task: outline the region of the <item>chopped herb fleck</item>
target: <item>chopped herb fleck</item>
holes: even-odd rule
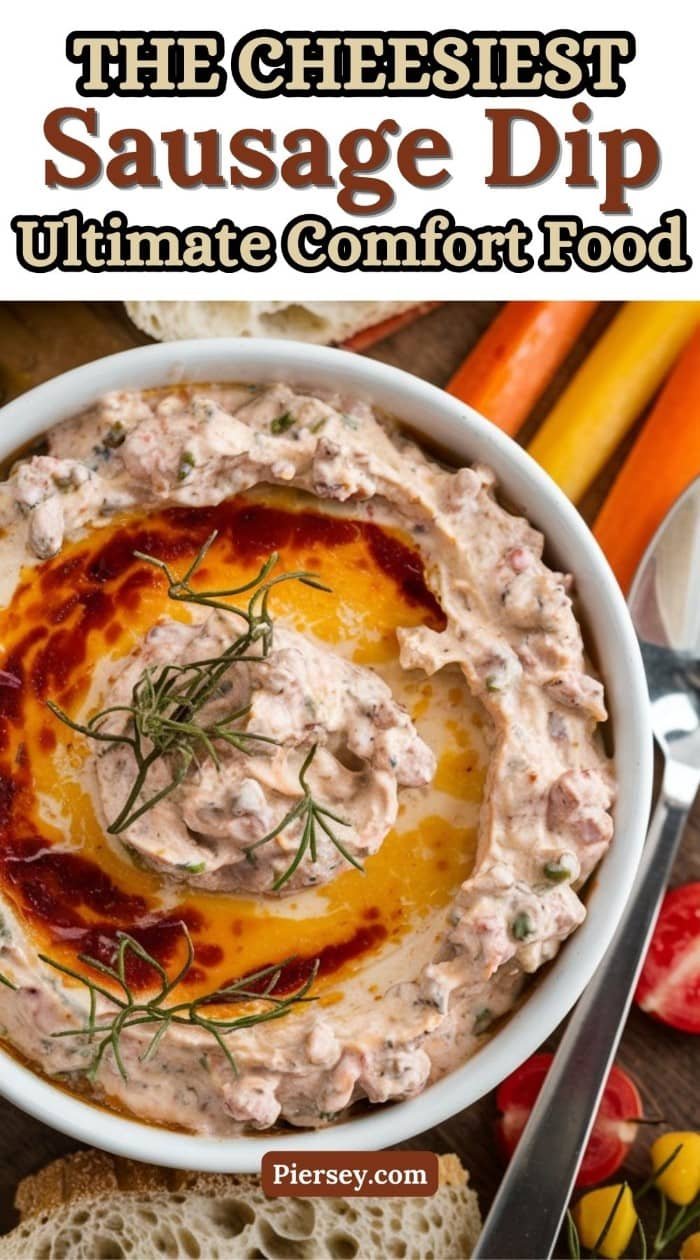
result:
[[[283,434],[295,424],[295,417],[288,411],[272,420],[270,427],[271,433],[275,435]]]
[[[490,1008],[485,1007],[476,1014],[473,1027],[474,1034],[478,1035],[486,1031],[493,1019],[493,1014]]]
[[[206,861],[200,861],[198,862],[192,861],[184,864],[184,869],[190,873],[197,874],[206,870]]]
[[[323,416],[309,427],[309,430],[312,434],[316,434],[321,431],[327,422],[327,417]]]
[[[195,465],[195,460],[193,454],[188,451],[184,451],[180,459],[177,476],[177,481],[182,482],[187,478]]]
[[[533,934],[534,930],[531,920],[528,914],[523,912],[517,915],[511,926],[512,935],[517,940],[523,940]]]
[[[486,689],[490,692],[497,692],[501,690],[496,675],[490,675],[486,677]]]
[[[549,862],[544,865],[544,872],[545,876],[550,882],[555,884],[563,882],[571,878],[571,871],[567,868],[558,862]]]
[[[341,416],[341,421],[345,427],[355,431],[359,430],[359,422],[352,416],[344,412]]]
[[[124,426],[121,422],[117,421],[109,428],[104,437],[103,442],[104,446],[109,449],[115,449],[122,445],[126,437],[126,432]]]
[[[0,985],[4,985],[4,986],[13,990],[16,990],[17,986],[13,983],[5,976],[0,972]]]

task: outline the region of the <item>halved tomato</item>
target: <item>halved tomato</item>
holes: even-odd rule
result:
[[[610,1073],[576,1183],[580,1187],[596,1185],[613,1175],[623,1162],[636,1136],[637,1126],[635,1122],[643,1117],[642,1100],[634,1083],[622,1069],[614,1065]],[[553,1059],[553,1054],[539,1053],[529,1059],[500,1085],[496,1097],[498,1111],[497,1130],[500,1144],[507,1160],[513,1154]]]
[[[677,887],[666,894],[634,999],[640,1007],[655,1018],[678,1029],[696,1034],[700,1034],[700,881]]]

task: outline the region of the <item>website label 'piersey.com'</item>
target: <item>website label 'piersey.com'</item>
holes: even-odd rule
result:
[[[538,29],[523,29],[521,6],[506,1],[489,10],[489,30],[466,25],[463,7],[447,0],[431,30],[418,4],[403,6],[400,25],[378,29],[376,7],[361,0],[342,29],[330,29],[327,6],[307,0],[291,24],[287,6],[268,0],[259,28],[215,4],[200,6],[195,29],[190,7],[177,0],[168,9],[168,29],[144,26],[143,6],[124,0],[120,30],[99,28],[93,6],[78,0],[69,8],[52,9],[31,36],[35,81],[28,95],[24,63],[14,53],[27,16],[15,15],[18,40],[6,40],[0,55],[3,82],[22,104],[6,137],[0,261],[12,297],[90,297],[99,278],[99,297],[182,298],[228,296],[233,275],[238,298],[333,296],[340,275],[347,297],[397,297],[450,298],[457,275],[468,277],[472,298],[543,295],[620,297],[633,275],[637,297],[664,296],[671,276],[676,297],[691,294],[697,181],[679,139],[679,121],[692,109],[694,41],[649,12],[593,2],[579,19],[544,1],[529,16]]]
[[[337,1151],[328,1152],[273,1151],[263,1157],[261,1169],[262,1188],[269,1197],[426,1197],[435,1194],[439,1185],[438,1156],[431,1152],[406,1150],[381,1152]]]

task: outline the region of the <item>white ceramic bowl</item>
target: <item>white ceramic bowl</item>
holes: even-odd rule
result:
[[[235,1139],[214,1139],[170,1132],[102,1110],[56,1088],[0,1050],[0,1090],[8,1099],[44,1122],[76,1138],[115,1153],[172,1166],[202,1170],[255,1171],[266,1150],[377,1149],[405,1140],[447,1119],[497,1085],[541,1044],[574,1005],[605,951],[629,895],[641,851],[649,809],[652,769],[652,747],[646,687],[637,641],[619,588],[591,533],[564,495],[522,449],[479,415],[436,388],[400,370],[348,352],[284,341],[217,339],[164,344],[135,349],[96,361],[39,386],[0,410],[0,456],[5,456],[59,421],[79,412],[109,390],[169,385],[184,381],[285,381],[313,388],[336,388],[371,400],[453,453],[456,462],[482,461],[494,468],[504,493],[545,535],[557,564],[574,574],[587,625],[605,682],[615,738],[619,793],[615,812],[616,836],[590,891],[587,918],[518,1012],[468,1063],[417,1096],[322,1131]]]

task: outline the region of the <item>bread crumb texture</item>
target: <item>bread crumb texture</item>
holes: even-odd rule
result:
[[[433,1198],[377,1199],[266,1199],[255,1176],[187,1173],[144,1165],[89,1150],[57,1161],[21,1183],[15,1199],[22,1219],[15,1231],[0,1239],[0,1260],[181,1260],[214,1260],[239,1257],[254,1260],[318,1260],[325,1257],[370,1260],[461,1260],[470,1256],[480,1228],[479,1205],[457,1156],[441,1156],[440,1189]]]

